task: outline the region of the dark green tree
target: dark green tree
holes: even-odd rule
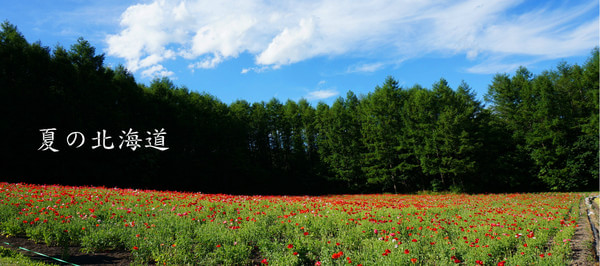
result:
[[[359,101],[355,94],[350,91],[345,98],[339,97],[333,104],[329,112],[329,116],[326,116],[323,122],[321,132],[324,136],[321,145],[323,149],[329,151],[324,154],[323,159],[333,173],[336,180],[340,181],[347,189],[357,192],[365,189],[366,181],[361,168],[362,164],[361,156],[365,149],[361,139],[361,124],[359,118]]]
[[[404,137],[403,132],[402,109],[404,98],[401,89],[398,85],[398,82],[391,77],[388,77],[382,86],[377,86],[374,92],[370,94],[361,101],[360,110],[361,128],[362,140],[366,150],[362,155],[363,166],[362,169],[367,178],[367,182],[371,185],[380,187],[384,190],[390,189],[396,193],[399,190],[398,185],[402,185],[401,190],[410,190],[406,181],[410,178],[409,172],[415,166],[410,161],[411,151]]]

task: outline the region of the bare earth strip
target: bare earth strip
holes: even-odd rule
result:
[[[59,247],[49,247],[44,244],[34,242],[23,237],[7,237],[3,235],[0,235],[0,246],[14,250],[32,258],[34,260],[40,261],[51,264],[68,265],[56,261],[19,248],[21,247],[53,257],[57,258],[61,258],[63,253],[63,248]],[[79,251],[80,247],[69,247],[69,257],[64,259],[67,262],[79,265],[129,265],[131,261],[131,255],[129,252],[121,251],[90,253],[82,253]],[[5,244],[10,242],[10,245]]]
[[[594,239],[594,235],[592,231],[592,225],[590,222],[594,223],[596,228],[598,227],[598,205],[595,205],[594,208],[588,208],[588,206],[583,200],[580,204],[580,215],[577,223],[579,226],[576,230],[572,240],[573,260],[570,265],[584,266],[595,265],[600,265],[597,254],[594,249],[598,246],[598,239]],[[593,212],[588,219],[588,212]]]

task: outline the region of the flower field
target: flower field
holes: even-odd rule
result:
[[[579,204],[585,195],[581,193],[501,194],[471,195],[342,195],[317,197],[301,196],[242,196],[108,188],[0,183],[0,232],[4,234],[26,236],[36,241],[59,246],[77,245],[84,251],[130,250],[135,263],[182,264],[190,263],[205,265],[227,264],[250,265],[434,265],[563,265],[569,263],[571,250],[570,242],[575,230]]]

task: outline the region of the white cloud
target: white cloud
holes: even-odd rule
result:
[[[379,62],[377,63],[370,63],[355,65],[351,66],[347,69],[347,73],[367,72],[374,72],[384,67],[386,65],[383,63]]]
[[[527,65],[531,63],[531,62],[504,63],[498,61],[487,61],[468,68],[467,73],[482,74],[508,73],[510,73],[517,69],[518,67]]]
[[[243,68],[241,72],[241,74],[245,74],[251,71],[255,72],[256,73],[261,73],[271,68],[272,67],[266,66],[260,66],[262,67],[257,67]],[[273,69],[276,69],[276,67],[273,67]]]
[[[310,100],[320,100],[325,99],[339,95],[339,93],[337,90],[333,89],[327,89],[323,90],[317,90],[309,92],[306,96],[307,99]]]
[[[220,63],[223,61],[223,57],[218,54],[215,54],[211,57],[213,58],[209,57],[205,58],[202,60],[193,64],[188,65],[189,68],[193,68],[208,69],[214,68]]]
[[[283,31],[279,34],[269,43],[268,47],[257,56],[256,60],[258,64],[267,65],[276,65],[276,66],[294,63],[316,54],[319,51],[314,47],[313,42],[315,42],[316,26],[312,18],[307,19],[301,19],[298,26],[290,29],[286,27]]]
[[[520,7],[535,5],[521,0],[482,0],[440,1],[388,0],[358,1],[326,0],[291,2],[285,1],[267,2],[259,0],[240,1],[228,0],[215,1],[201,0],[154,0],[143,4],[131,5],[121,16],[121,32],[107,36],[107,55],[123,58],[129,70],[150,73],[166,71],[161,64],[166,60],[182,58],[190,61],[190,68],[213,68],[223,61],[238,57],[241,53],[248,53],[255,56],[255,65],[242,69],[241,73],[274,69],[318,56],[349,55],[360,60],[385,61],[420,57],[432,53],[463,54],[470,60],[486,60],[490,58],[499,58],[494,64],[500,67],[511,63],[501,61],[503,57],[522,55],[548,59],[587,54],[598,42],[598,3],[593,1],[581,4],[546,4],[540,8]],[[364,72],[375,71],[384,66],[379,63],[350,66],[347,72]],[[472,71],[483,71],[484,65],[473,67]]]
[[[141,73],[143,77],[151,78],[160,77],[170,77],[174,75],[174,72],[170,71],[167,70],[164,66],[160,65],[154,65],[142,71]]]
[[[336,87],[325,87],[328,81],[322,80],[317,83],[317,84],[314,90],[308,92],[304,97],[308,100],[321,100],[333,97],[339,95],[339,91],[337,91]]]

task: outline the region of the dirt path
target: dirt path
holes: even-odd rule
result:
[[[573,260],[570,265],[584,266],[595,265],[600,265],[597,254],[595,250],[598,246],[598,239],[594,239],[594,234],[592,231],[592,226],[591,221],[597,229],[598,225],[598,214],[599,210],[597,205],[594,206],[586,204],[584,200],[580,204],[580,216],[577,223],[579,226],[576,230],[572,240]],[[588,212],[591,212],[589,218],[588,217]]]
[[[21,249],[20,247],[52,257],[61,259],[61,255],[63,254],[63,248],[59,247],[49,247],[44,244],[38,244],[23,237],[7,237],[0,234],[0,246],[17,251],[35,260],[53,264],[66,265],[72,265],[70,264],[62,263],[56,260],[42,256],[32,252]],[[91,253],[82,253],[79,251],[80,247],[70,247],[68,252],[69,256],[63,260],[73,264],[82,265],[129,265],[131,261],[131,254],[128,252],[120,251]]]

